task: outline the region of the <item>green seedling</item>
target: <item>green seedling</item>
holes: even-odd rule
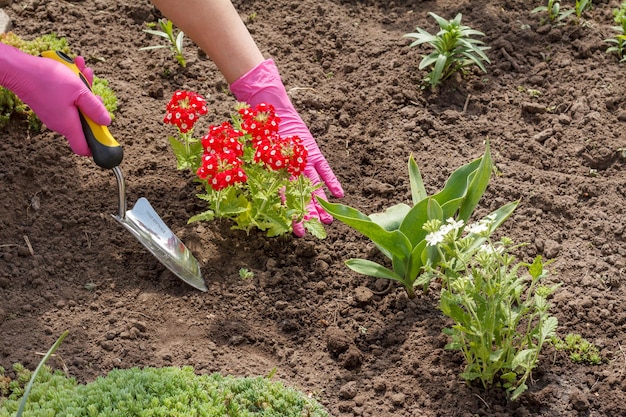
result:
[[[239,275],[241,279],[245,280],[252,279],[254,276],[254,272],[246,268],[240,268],[239,271]]]
[[[485,52],[489,47],[483,46],[484,42],[472,38],[472,36],[485,36],[482,32],[475,30],[461,24],[462,15],[459,13],[453,20],[447,20],[433,13],[429,12],[439,25],[440,29],[438,33],[434,35],[419,27],[416,28],[417,32],[406,34],[402,37],[416,39],[408,46],[413,47],[423,44],[427,44],[435,50],[424,57],[418,66],[420,70],[432,68],[431,72],[426,76],[424,81],[433,89],[452,75],[460,71],[465,72],[469,66],[476,65],[484,72],[486,72],[484,62],[491,63]]]
[[[537,7],[532,10],[531,13],[538,13],[543,12],[547,13],[548,19],[551,23],[557,23],[562,21],[576,11],[573,9],[569,9],[565,10],[561,8],[560,0],[547,0],[547,5]]]
[[[574,11],[577,19],[579,22],[582,17],[583,13],[592,9],[592,0],[576,0],[575,5]]]
[[[175,33],[173,24],[170,20],[164,19],[158,19],[158,25],[162,30],[150,29],[142,30],[146,33],[164,38],[168,40],[168,45],[156,45],[140,48],[140,50],[151,50],[165,48],[169,48],[171,51],[174,57],[181,67],[186,67],[186,62],[184,58],[183,51],[184,32],[180,31],[176,35]],[[156,24],[151,24],[155,26],[156,28]]]
[[[613,45],[606,49],[606,53],[614,53],[618,56],[619,62],[626,62],[626,55],[624,51],[626,47],[626,1],[622,3],[620,9],[613,9],[614,21],[617,25],[610,28],[618,33],[613,38],[605,39],[605,42]]]
[[[568,333],[563,340],[555,335],[551,340],[556,350],[566,352],[572,362],[577,363],[593,365],[599,365],[604,361],[597,346],[585,339],[580,334]]]

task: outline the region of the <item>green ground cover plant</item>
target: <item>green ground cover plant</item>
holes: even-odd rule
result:
[[[556,336],[552,340],[555,349],[559,351],[563,351],[567,353],[571,361],[575,363],[581,363],[593,365],[598,365],[602,363],[603,359],[597,346],[590,342],[579,334],[569,333],[562,339]]]
[[[317,401],[296,390],[262,377],[239,378],[217,374],[197,375],[191,367],[139,368],[113,370],[105,376],[86,384],[81,384],[59,371],[53,371],[44,365],[37,376],[27,401],[24,415],[31,417],[52,417],[56,416],[77,417],[104,416],[111,417],[168,416],[218,416],[222,417],[293,416],[328,417],[327,413]],[[13,367],[18,376],[8,384],[9,395],[4,398],[0,397],[0,417],[14,417],[24,393],[24,384],[31,378],[31,372],[18,364]],[[7,377],[0,372],[0,380]]]
[[[424,56],[419,65],[420,70],[431,68],[430,72],[423,81],[433,89],[457,72],[465,73],[470,66],[477,65],[483,72],[487,72],[483,63],[491,63],[485,52],[488,48],[482,41],[472,38],[472,36],[484,36],[484,33],[461,24],[462,14],[458,13],[454,19],[447,20],[433,13],[427,13],[434,18],[440,27],[439,31],[434,35],[419,27],[415,27],[418,32],[408,33],[403,36],[414,40],[408,47],[414,47],[424,44],[428,45],[434,50],[429,54]]]

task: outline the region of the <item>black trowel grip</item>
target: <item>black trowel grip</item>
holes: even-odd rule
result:
[[[93,157],[95,163],[99,166],[106,169],[111,169],[121,164],[123,157],[123,150],[119,143],[112,136],[107,127],[96,123],[79,110],[79,114],[83,131],[88,145]],[[64,64],[80,77],[84,84],[91,90],[90,84],[71,58],[61,51],[46,51],[41,54],[44,57],[52,59]]]

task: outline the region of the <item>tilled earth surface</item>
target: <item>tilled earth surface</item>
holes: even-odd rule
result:
[[[200,260],[209,291],[201,294],[172,275],[110,216],[118,209],[114,175],[71,153],[63,139],[50,131],[30,132],[25,121],[15,120],[0,135],[0,365],[7,368],[18,361],[33,369],[49,347],[66,328],[71,333],[49,365],[63,368],[83,383],[118,367],[192,365],[198,371],[241,375],[266,375],[276,368],[276,378],[319,399],[333,416],[579,416],[618,416],[626,414],[625,260],[626,256],[626,67],[605,51],[618,1],[598,1],[581,22],[552,27],[541,22],[542,15],[529,12],[541,2],[503,1],[252,0],[234,2],[265,55],[275,58],[292,99],[345,187],[344,202],[368,214],[411,199],[405,163],[412,152],[419,164],[429,194],[439,190],[452,170],[480,156],[489,137],[497,170],[480,205],[479,215],[518,198],[521,205],[500,230],[517,242],[528,242],[517,257],[528,262],[537,254],[553,260],[549,281],[563,283],[551,300],[560,336],[577,332],[598,346],[606,362],[597,366],[573,364],[564,353],[547,346],[528,390],[518,401],[509,402],[500,390],[468,386],[458,377],[464,366],[460,353],[443,350],[448,338],[440,330],[451,323],[437,310],[437,290],[409,301],[400,287],[352,273],[343,262],[352,257],[380,258],[372,244],[338,221],[329,226],[327,240],[267,237],[231,231],[227,222],[186,225],[187,219],[202,210],[189,174],[178,172],[166,139],[172,128],[161,123],[166,104],[175,89],[190,89],[207,97],[211,110],[198,129],[226,120],[235,103],[216,67],[187,39],[188,68],[182,70],[165,50],[138,51],[158,41],[141,30],[161,16],[148,1],[14,1],[6,9],[16,33],[27,40],[51,31],[64,38],[116,92],[120,105],[110,130],[123,145],[129,204],[143,195]],[[402,35],[420,27],[436,32],[429,10],[448,19],[462,12],[463,23],[484,33],[491,63],[486,74],[475,71],[434,93],[418,88],[425,73],[417,68],[425,48],[410,48]],[[237,271],[247,267],[255,277],[244,281]]]

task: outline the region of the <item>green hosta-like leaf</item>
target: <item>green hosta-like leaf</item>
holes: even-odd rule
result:
[[[369,276],[394,280],[404,284],[404,278],[393,271],[375,262],[364,259],[351,259],[346,261],[346,264],[348,267],[356,272]]]
[[[399,229],[401,224],[403,220],[411,209],[411,207],[406,204],[402,203],[387,208],[384,212],[379,213],[375,213],[368,216],[372,221],[380,226],[387,231],[391,231]]]
[[[409,158],[408,167],[410,184],[411,190],[412,202],[414,206],[426,198],[427,198],[427,194],[419,168],[412,154],[411,154]]]
[[[378,245],[388,251],[391,255],[395,256],[408,258],[412,248],[410,242],[405,235],[397,230],[392,231],[388,231],[374,222],[367,216],[357,210],[345,205],[337,203],[330,203],[322,199],[318,198],[320,205],[330,214],[337,219],[358,231]]]

